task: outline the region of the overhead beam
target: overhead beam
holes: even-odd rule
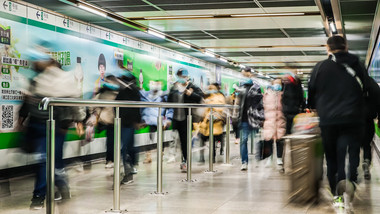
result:
[[[320,11],[314,11],[310,12],[295,12],[273,13],[252,13],[230,14],[221,14],[215,15],[211,14],[199,15],[185,15],[163,16],[159,16],[137,17],[128,17],[127,19],[135,21],[154,20],[169,20],[190,19],[205,19],[236,18],[252,18],[277,17],[281,17],[308,16],[313,16],[320,15]]]
[[[330,0],[332,9],[333,11],[334,20],[336,27],[338,35],[339,34],[345,37],[344,27],[341,10],[340,4],[340,0]]]
[[[242,48],[240,49],[257,48],[306,48],[304,47],[308,48],[321,47],[326,47],[326,45],[276,45],[272,46],[216,46],[210,47],[212,46],[206,47],[203,48],[212,49],[237,49]]]
[[[323,25],[325,29],[325,32],[327,36],[331,36],[332,34],[332,32],[330,30],[328,20],[325,12],[323,8],[321,0],[315,0],[315,2],[319,9],[321,16]]]

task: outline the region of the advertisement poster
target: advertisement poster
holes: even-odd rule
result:
[[[0,169],[8,168],[30,164],[28,157],[21,153],[7,151],[19,148],[21,132],[18,120],[18,113],[31,82],[37,73],[33,71],[27,57],[28,51],[33,50],[38,44],[45,47],[49,55],[60,63],[62,67],[75,82],[74,88],[80,92],[80,98],[87,99],[92,99],[108,75],[120,76],[127,72],[118,67],[117,61],[123,59],[125,67],[133,73],[141,90],[146,91],[150,90],[149,86],[151,81],[161,81],[163,90],[166,94],[177,79],[176,72],[181,68],[188,70],[190,81],[206,91],[208,85],[214,82],[222,82],[222,91],[232,93],[234,83],[239,81],[232,75],[225,75],[223,68],[176,52],[119,35],[117,35],[110,31],[74,21],[67,17],[60,17],[23,6],[19,4],[15,4],[18,8],[12,7],[12,11],[0,11],[0,102],[0,154],[7,159],[17,160],[10,165],[6,162],[0,163]],[[99,144],[91,143],[83,146],[74,128],[70,128],[66,137],[66,154],[65,158],[98,153],[105,151],[104,132],[95,134],[95,140]],[[150,129],[137,130],[135,137],[142,139]],[[166,131],[167,136],[167,140],[170,136],[170,131]],[[145,140],[136,140],[140,143],[145,143]],[[84,146],[91,152],[85,152]]]

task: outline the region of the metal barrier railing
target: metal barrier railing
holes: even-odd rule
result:
[[[186,108],[190,111],[187,117],[187,132],[188,136],[187,143],[188,148],[187,163],[187,177],[186,181],[192,182],[191,175],[191,161],[192,156],[191,151],[192,145],[192,119],[191,110],[194,108],[210,108],[210,123],[209,146],[209,168],[206,172],[214,172],[213,167],[213,113],[213,108],[239,108],[239,106],[226,105],[210,104],[175,103],[160,103],[148,102],[126,101],[104,100],[90,100],[63,98],[44,98],[41,102],[39,108],[41,110],[49,110],[49,119],[47,122],[47,184],[46,211],[47,214],[54,214],[54,193],[55,147],[55,131],[54,110],[54,106],[62,106],[71,107],[75,106],[92,107],[115,107],[116,112],[114,122],[114,178],[113,201],[113,208],[110,212],[117,213],[123,213],[120,209],[120,152],[121,128],[120,107],[129,108],[135,108],[148,107],[159,108],[157,131],[157,190],[155,194],[160,195],[164,194],[162,191],[162,177],[163,123],[161,112],[161,108]],[[230,120],[229,115],[227,112],[225,154],[224,159],[226,164],[230,163],[229,157],[230,153],[229,147],[230,139]]]

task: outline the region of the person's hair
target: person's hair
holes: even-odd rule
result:
[[[188,76],[188,71],[186,69],[182,68],[180,68],[177,72],[177,76]]]
[[[246,68],[242,68],[241,71],[242,72],[247,72],[252,73],[252,69],[249,67],[244,67]]]
[[[327,46],[329,47],[330,51],[342,51],[346,50],[347,46],[347,42],[345,38],[341,36],[337,35],[335,35],[331,37],[327,40]]]
[[[221,89],[221,87],[219,83],[215,82],[210,85],[214,85],[217,89],[219,92]]]
[[[99,55],[98,62],[98,68],[99,70],[99,66],[102,65],[106,68],[106,62],[105,57],[102,53]]]

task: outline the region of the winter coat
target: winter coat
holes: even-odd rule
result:
[[[139,92],[139,88],[136,85],[136,80],[133,76],[133,78],[129,78],[122,81],[125,83],[125,87],[121,89],[117,96],[116,95],[116,100],[135,101],[141,101],[141,97]],[[120,108],[120,112],[121,122],[122,126],[131,128],[135,126],[137,124],[141,122],[141,117],[140,108]]]
[[[193,93],[189,96],[185,94],[183,94],[183,103],[201,103],[204,95],[203,91],[198,87],[192,83],[190,82],[186,88],[187,89],[193,89]],[[179,103],[178,97],[177,95],[181,92],[179,92],[177,87],[175,83],[174,85],[170,90],[168,97],[168,102]],[[192,110],[193,122],[199,122],[200,118],[198,117],[200,116],[193,113],[197,111]],[[186,108],[183,110],[185,111],[185,115],[188,115],[188,109]],[[175,118],[176,111],[177,113],[179,109],[175,109],[173,117]]]
[[[285,82],[284,87],[282,98],[283,113],[286,115],[295,115],[301,112],[302,112],[305,107],[305,103],[303,91],[301,84],[301,82],[299,78],[293,78],[292,76],[288,76]]]
[[[263,128],[263,132],[264,140],[277,140],[284,136],[286,132],[286,122],[282,109],[282,96],[283,92],[279,92],[268,89],[265,94],[263,100],[265,119]]]
[[[143,108],[141,109],[142,119],[144,123],[145,121],[145,124],[150,125],[157,126],[158,110],[158,108]],[[162,96],[151,97],[149,92],[144,91],[140,91],[141,97],[141,101],[150,102],[158,102],[162,103],[167,102],[167,97],[166,95]],[[161,110],[161,114],[164,118],[165,121],[170,122],[172,121],[173,115],[173,109],[171,108],[162,108]]]
[[[47,111],[39,110],[38,106],[44,97],[76,98],[78,98],[80,94],[76,87],[70,87],[76,84],[73,73],[64,71],[55,66],[49,66],[34,78],[29,89],[29,93],[25,98],[23,105],[20,110],[19,115],[24,118],[30,117],[31,120],[36,121],[46,121],[49,117],[49,112]],[[81,107],[54,107],[54,119],[60,124],[61,128],[67,129],[71,122],[78,122],[84,120],[86,116],[85,108]]]
[[[213,116],[214,120],[213,127],[213,134],[215,135],[219,135],[223,134],[223,128],[225,123],[226,117],[225,113],[223,108],[213,108]],[[210,132],[209,128],[210,124],[209,122],[210,116],[210,108],[207,108],[207,109],[204,114],[204,118],[200,125],[200,133],[205,136],[209,136]],[[215,94],[210,94],[207,98],[206,96],[205,103],[208,104],[226,104],[225,96],[221,93],[213,93]]]
[[[309,89],[308,104],[311,108],[316,109],[320,118],[320,126],[328,125],[349,124],[356,124],[364,123],[365,117],[364,98],[362,89],[356,79],[348,73],[342,63],[346,64],[353,69],[361,81],[366,90],[368,83],[368,75],[365,68],[360,62],[358,57],[347,52],[340,52],[334,54],[336,61],[335,63],[332,59],[333,55],[330,55],[329,58],[318,63],[313,69],[309,83]]]
[[[90,113],[95,115],[97,120],[96,123],[99,123],[105,125],[112,125],[114,122],[115,115],[113,107],[97,107],[93,108],[89,108]],[[115,100],[116,97],[118,93],[118,91],[109,89],[105,87],[104,86],[94,98],[96,100]]]
[[[239,93],[235,101],[235,105],[239,106],[239,109],[234,109],[232,117],[233,122],[248,122],[252,128],[261,128],[263,124],[264,119],[263,96],[261,90],[260,85],[254,82],[250,84],[243,85],[243,88],[239,90]],[[244,121],[246,116],[247,121]]]

